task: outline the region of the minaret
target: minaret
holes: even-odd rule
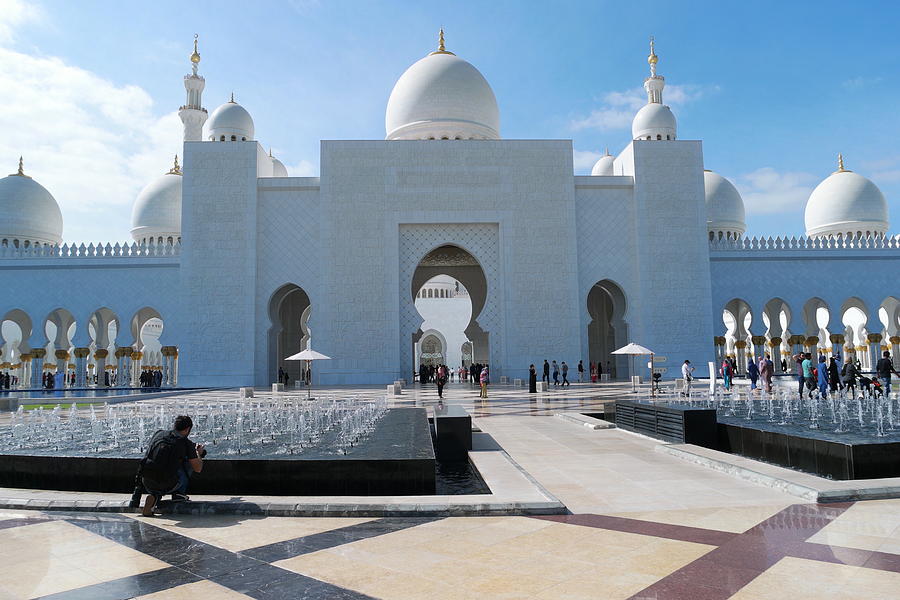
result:
[[[202,95],[205,85],[205,79],[198,75],[198,67],[200,60],[200,56],[198,52],[198,35],[194,35],[194,50],[190,57],[192,65],[192,74],[184,76],[184,84],[187,94],[186,104],[180,108],[179,115],[184,125],[184,141],[202,141],[202,128],[208,117],[207,110],[202,107]]]
[[[644,81],[644,87],[648,95],[648,103],[662,104],[662,91],[665,85],[665,80],[663,76],[658,75],[656,70],[658,61],[658,57],[655,53],[655,42],[652,36],[650,38],[650,53],[647,60],[650,67],[650,76]]]

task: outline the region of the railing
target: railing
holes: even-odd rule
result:
[[[79,259],[136,258],[170,257],[179,256],[181,252],[181,242],[173,244],[112,244],[64,244],[60,246],[34,246],[28,247],[0,246],[0,259],[26,259],[67,258]]]
[[[710,240],[710,251],[785,251],[832,250],[859,250],[900,249],[900,236],[891,237],[879,236],[852,238],[821,238],[795,237],[759,237],[734,239],[718,239]]]

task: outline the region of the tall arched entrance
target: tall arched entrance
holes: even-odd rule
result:
[[[472,351],[471,362],[490,364],[490,333],[479,323],[479,317],[484,309],[488,295],[488,287],[485,273],[477,259],[468,251],[458,246],[449,244],[440,246],[430,251],[420,260],[413,273],[409,293],[413,301],[420,295],[425,284],[438,276],[446,276],[460,283],[462,288],[466,291],[471,313],[467,323],[464,327],[465,340],[470,344]],[[425,321],[421,314],[417,312],[419,328],[414,332],[409,340],[412,358],[417,362],[416,349],[421,349],[425,341],[421,327]],[[458,293],[455,286],[445,294],[436,294],[435,303],[445,300],[449,303],[454,300],[453,294]],[[447,351],[446,342],[443,346],[444,357]],[[461,365],[447,365],[455,369]]]
[[[627,357],[611,354],[614,350],[628,343],[627,325],[624,319],[626,305],[624,293],[618,285],[608,280],[601,280],[592,287],[587,297],[587,309],[591,319],[588,328],[589,361],[602,365],[602,372],[610,374],[610,378],[627,377],[629,368]]]
[[[294,284],[285,284],[274,293],[269,303],[269,312],[271,323],[268,338],[269,355],[268,370],[270,381],[277,381],[279,367],[283,369],[292,380],[300,379],[304,366],[303,361],[287,361],[283,359],[310,347],[311,335],[308,324],[311,312],[311,302],[307,293],[300,287]]]

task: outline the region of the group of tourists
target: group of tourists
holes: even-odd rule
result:
[[[15,388],[18,384],[18,377],[7,372],[8,373],[0,373],[0,389],[8,390],[11,388]]]
[[[139,377],[140,387],[145,387],[158,388],[162,386],[163,375],[160,370],[144,370]]]
[[[565,387],[571,385],[568,379],[568,374],[569,368],[566,362],[562,361],[559,365],[555,359],[550,364],[546,358],[543,364],[543,371],[542,380],[549,385],[551,381],[549,376],[552,370],[553,383],[555,387],[561,386]],[[580,361],[581,371],[583,374],[583,366]],[[560,381],[560,373],[562,376],[562,381]]]
[[[894,367],[889,352],[885,350],[876,364],[874,379],[863,375],[859,360],[849,360],[844,363],[839,355],[827,358],[823,355],[818,355],[818,361],[814,364],[811,352],[799,353],[792,358],[797,366],[798,392],[802,397],[805,388],[810,395],[817,390],[822,397],[846,388],[851,394],[855,394],[858,385],[862,389],[877,396],[890,394],[892,374],[900,375]]]

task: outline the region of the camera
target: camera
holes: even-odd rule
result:
[[[198,455],[201,459],[205,459],[208,453],[205,447],[203,449],[202,447],[198,453]]]

